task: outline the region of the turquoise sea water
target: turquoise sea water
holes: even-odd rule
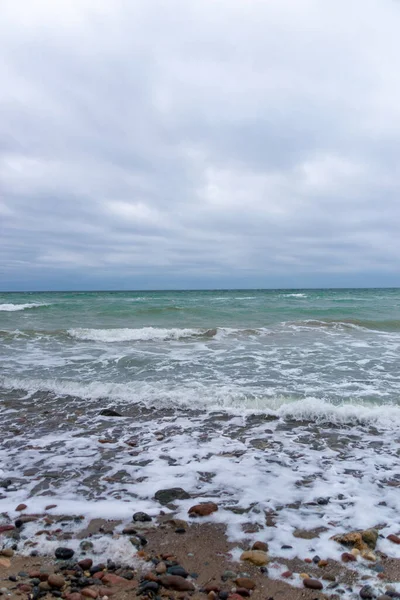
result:
[[[0,295],[0,384],[4,390],[19,388],[30,391],[52,391],[91,398],[106,397],[111,401],[142,402],[149,404],[190,405],[194,398],[205,406],[273,408],[283,403],[309,398],[335,404],[348,403],[399,404],[400,289],[338,289],[332,290],[254,290],[153,292],[21,293]]]

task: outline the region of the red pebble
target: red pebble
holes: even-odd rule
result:
[[[293,574],[291,571],[286,571],[281,574],[281,576],[284,578],[291,578]]]

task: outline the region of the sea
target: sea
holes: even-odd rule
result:
[[[80,515],[86,520],[96,517],[129,520],[138,509],[154,515],[174,508],[162,506],[154,496],[159,489],[182,488],[189,497],[175,501],[175,514],[187,520],[187,511],[193,503],[212,500],[220,509],[207,519],[226,525],[228,537],[239,545],[260,539],[268,542],[271,555],[339,557],[343,549],[330,539],[336,533],[371,527],[379,527],[379,550],[400,558],[400,548],[386,539],[389,533],[398,533],[400,502],[400,289],[300,289],[292,290],[246,290],[0,293],[0,513],[13,517],[18,503],[27,503],[29,512]],[[117,412],[120,416],[101,415],[105,408]],[[40,542],[43,552],[54,542]]]

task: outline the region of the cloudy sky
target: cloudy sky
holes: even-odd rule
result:
[[[142,289],[149,288],[359,286],[400,285],[400,35],[400,2],[393,0],[34,0],[0,0],[0,289]]]

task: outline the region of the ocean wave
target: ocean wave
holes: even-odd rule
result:
[[[290,293],[288,294],[283,294],[283,297],[288,297],[303,298],[307,298],[308,296],[306,294],[302,293]]]
[[[369,320],[346,318],[341,319],[308,319],[299,321],[286,322],[282,324],[295,328],[317,328],[340,329],[352,329],[376,331],[389,332],[393,332],[400,331],[400,320]]]
[[[30,309],[50,306],[50,304],[44,303],[29,303],[23,304],[3,303],[5,304],[0,304],[0,311],[10,312],[26,310],[26,309]]]
[[[243,416],[256,413],[280,418],[286,421],[301,421],[322,424],[374,426],[383,429],[397,429],[400,425],[400,405],[392,403],[388,404],[367,402],[352,400],[335,403],[325,399],[315,397],[295,398],[289,395],[279,395],[263,396],[238,386],[228,385],[210,386],[197,382],[183,386],[176,386],[172,383],[154,382],[119,383],[98,381],[84,382],[69,380],[24,379],[5,377],[0,379],[0,387],[8,392],[19,390],[31,395],[39,393],[71,398],[78,404],[82,403],[89,409],[88,400],[93,402],[92,408],[97,408],[97,401],[101,400],[125,404],[129,412],[129,405],[140,404],[147,407],[185,409],[190,409],[194,407],[207,413],[213,410],[220,410]]]
[[[82,328],[70,329],[66,332],[73,338],[86,341],[115,342],[165,340],[177,340],[194,337],[205,337],[210,338],[216,336],[217,329],[201,329],[179,328],[164,328],[144,327],[136,329],[127,328],[115,329],[86,329]]]

